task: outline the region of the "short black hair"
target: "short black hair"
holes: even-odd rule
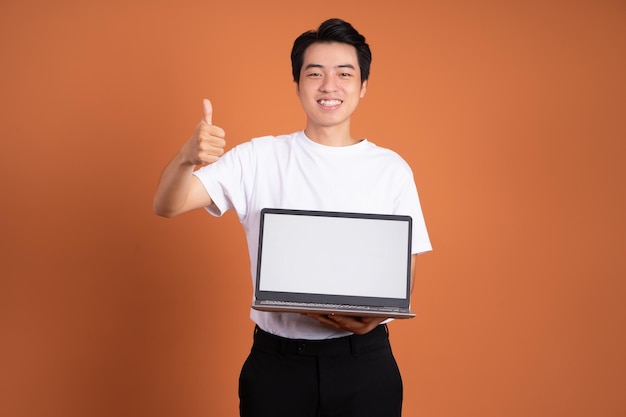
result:
[[[371,50],[364,37],[349,23],[340,19],[335,18],[324,21],[317,30],[310,30],[301,34],[294,42],[291,54],[293,80],[298,83],[306,49],[314,43],[327,43],[336,42],[349,44],[355,47],[359,64],[361,75],[361,83],[368,80],[369,76],[372,57]]]

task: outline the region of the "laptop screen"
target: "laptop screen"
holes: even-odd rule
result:
[[[411,231],[411,220],[409,216],[271,209],[264,209],[262,213],[257,274],[257,297],[263,293],[274,294],[278,293],[296,294],[290,298],[296,301],[302,298],[299,294],[306,294],[305,298],[322,299],[314,295],[327,295],[336,300],[352,301],[371,298],[383,298],[402,301],[407,300],[410,289]]]

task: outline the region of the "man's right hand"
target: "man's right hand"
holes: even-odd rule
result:
[[[203,103],[204,110],[202,120],[195,129],[194,133],[165,168],[161,176],[154,200],[154,210],[156,214],[165,217],[173,217],[185,212],[198,208],[212,205],[212,199],[198,178],[193,175],[195,166],[211,164],[216,161],[224,154],[225,142],[225,134],[224,130],[212,124],[212,106],[209,100],[205,99]]]
[[[207,165],[217,161],[224,152],[225,146],[225,133],[223,129],[212,124],[212,115],[213,111],[211,102],[207,99],[203,99],[203,116],[201,121],[197,126],[194,133],[181,150],[181,155],[184,163],[191,165]]]

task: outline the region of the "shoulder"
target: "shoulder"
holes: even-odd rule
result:
[[[242,151],[261,152],[271,150],[275,150],[291,146],[295,141],[299,132],[294,133],[274,136],[272,135],[260,136],[249,140],[238,145],[233,148]]]
[[[295,133],[273,136],[275,135],[268,135],[255,138],[248,141],[252,144],[256,146],[270,147],[283,146],[288,145],[294,143],[300,132],[293,132]]]
[[[406,170],[410,172],[412,171],[411,168],[407,162],[400,154],[395,151],[391,149],[376,145],[375,142],[367,141],[367,149],[370,156],[377,159],[382,163],[401,170]]]

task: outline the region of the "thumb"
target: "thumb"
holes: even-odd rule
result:
[[[202,121],[209,125],[213,124],[212,123],[212,115],[213,111],[211,102],[207,99],[203,99],[203,116]]]

